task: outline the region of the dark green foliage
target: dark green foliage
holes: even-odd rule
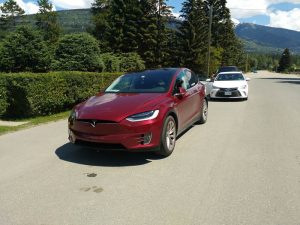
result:
[[[0,117],[3,116],[6,111],[8,105],[7,102],[7,88],[6,90],[7,86],[6,79],[4,79],[4,77],[0,75]]]
[[[92,21],[94,25],[94,26],[89,28],[89,32],[91,33],[99,40],[102,51],[106,52],[111,50],[109,46],[107,34],[108,34],[107,31],[109,26],[108,22],[109,8],[109,0],[95,0],[95,1],[92,5],[91,11],[92,15]]]
[[[120,71],[125,72],[129,72],[140,71],[145,69],[145,63],[137,53],[125,53],[120,56]]]
[[[4,102],[2,98],[0,102],[1,115],[10,118],[19,118],[53,114],[59,112],[72,108],[75,104],[84,100],[91,96],[95,95],[99,90],[105,88],[109,84],[121,74],[105,74],[93,73],[71,72],[55,72],[57,73],[39,74],[26,73],[18,74],[0,74],[0,84],[4,83],[4,85],[0,85],[0,93],[3,93],[7,92],[7,102]]]
[[[0,24],[7,28],[9,26],[16,26],[16,18],[21,16],[25,14],[25,11],[18,5],[16,1],[12,0],[7,0],[0,8],[1,15]]]
[[[0,51],[0,71],[13,72],[28,71],[39,72],[39,71],[43,72],[48,70],[50,64],[51,58],[49,54],[48,49],[43,40],[41,35],[33,29],[29,27],[20,27],[16,31],[9,34],[3,41],[2,47],[2,51]]]
[[[190,68],[195,71],[199,73],[203,73],[206,71],[205,69],[207,45],[208,28],[207,23],[207,19],[204,8],[204,4],[202,0],[188,0],[183,3],[183,7],[181,11],[181,16],[183,20],[182,24],[179,29],[180,47],[181,53],[181,57],[183,65]]]
[[[52,67],[54,70],[79,71],[103,71],[103,63],[99,57],[100,51],[99,47],[98,42],[95,38],[90,35],[86,33],[79,33],[77,34],[71,34],[63,36],[58,42],[58,46],[55,52],[54,61]]]
[[[105,54],[101,54],[100,58],[104,63],[105,72],[119,72],[117,71],[128,72],[139,71],[145,69],[145,63],[137,53],[127,53],[119,54],[107,53],[103,53]]]
[[[279,62],[278,72],[286,72],[290,70],[292,64],[291,57],[289,49],[286,48],[282,54],[282,55]]]
[[[57,14],[57,13],[53,11],[53,5],[47,0],[38,0],[37,2],[39,6],[39,11],[36,15],[36,24],[38,28],[42,32],[44,36],[44,40],[49,42],[50,44],[53,43],[57,42],[58,39],[61,32],[61,29],[58,23]]]
[[[115,72],[120,71],[120,60],[118,56],[112,53],[103,53],[105,54],[101,54],[100,57],[104,64],[104,72]]]

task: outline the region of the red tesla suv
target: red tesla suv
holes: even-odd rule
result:
[[[188,69],[184,68],[168,68],[125,74],[117,79],[103,92],[74,107],[69,118],[69,139],[72,143],[86,146],[95,147],[99,149],[136,151],[155,151],[164,156],[169,156],[173,151],[175,147],[176,137],[196,122],[203,124],[207,121],[208,103],[205,97],[205,88],[199,81],[195,73]]]

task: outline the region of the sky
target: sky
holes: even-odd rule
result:
[[[278,27],[283,28],[300,31],[300,0],[227,0],[227,7],[230,9],[232,18],[235,23],[252,23],[274,27]],[[85,8],[89,8],[91,4],[94,0],[51,0],[56,10],[68,9]],[[36,13],[38,9],[36,2],[36,0],[16,0],[19,5],[29,14]],[[168,0],[168,4],[174,7],[174,15],[178,16],[180,13],[182,2],[185,0]],[[0,4],[6,1],[4,0],[0,0]]]

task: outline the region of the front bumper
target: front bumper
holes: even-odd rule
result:
[[[137,151],[147,151],[151,149],[156,150],[160,145],[160,139],[162,127],[162,123],[158,120],[154,120],[138,122],[130,122],[126,120],[119,123],[106,123],[102,121],[95,125],[86,121],[77,120],[72,123],[69,123],[69,139],[72,143],[95,148],[103,150],[114,150]]]
[[[230,88],[221,88],[217,89],[212,89],[210,93],[210,98],[221,98],[219,99],[225,98],[240,99],[244,99],[248,98],[248,89]]]

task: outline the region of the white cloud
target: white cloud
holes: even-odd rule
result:
[[[95,1],[93,0],[52,0],[52,3],[57,7],[59,7],[65,9],[77,9],[86,8],[90,8],[92,3]]]
[[[275,27],[285,28],[288,29],[300,31],[300,19],[299,21],[300,15],[300,9],[298,8],[296,8],[290,11],[276,11],[269,14],[270,18],[270,26]]]
[[[268,15],[272,13],[269,7],[274,4],[283,3],[288,3],[299,4],[300,0],[228,0],[227,3],[227,7],[230,8],[232,17],[235,18],[239,19],[244,18],[248,18],[253,16],[262,15]]]
[[[26,14],[33,14],[37,13],[39,9],[38,5],[32,2],[27,2],[27,3],[22,0],[16,0],[17,4],[23,9],[25,10]]]

